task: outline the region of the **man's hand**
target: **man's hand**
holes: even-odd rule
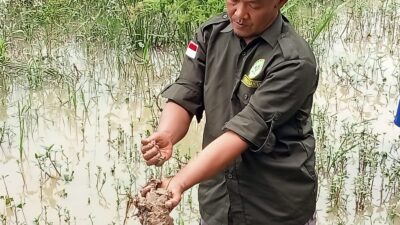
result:
[[[169,177],[162,180],[161,183],[157,183],[156,186],[152,185],[152,184],[145,187],[141,190],[141,194],[144,198],[148,192],[152,189],[163,188],[168,190],[172,195],[170,199],[165,202],[166,207],[171,210],[175,208],[179,203],[181,201],[181,197],[184,191],[183,184],[180,184],[178,179],[177,181],[177,179],[173,177]]]
[[[143,157],[145,160],[147,165],[149,165],[162,166],[165,161],[171,158],[173,145],[169,134],[165,132],[155,132],[155,133],[150,136],[150,137],[142,139],[141,141],[142,145],[141,150]]]
[[[171,101],[166,103],[163,109],[158,127],[158,131],[151,135],[147,138],[142,139],[141,143],[142,143],[141,151],[145,160],[147,165],[152,165],[161,166],[167,160],[171,158],[173,145],[182,139],[186,134],[189,128],[190,123],[193,116],[186,109],[179,105]]]

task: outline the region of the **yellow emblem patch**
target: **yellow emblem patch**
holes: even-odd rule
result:
[[[250,88],[256,88],[260,86],[261,82],[262,81],[253,80],[246,74],[245,74],[242,79],[241,82],[246,86]]]

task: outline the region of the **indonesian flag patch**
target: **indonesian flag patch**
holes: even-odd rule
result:
[[[190,41],[187,47],[186,54],[189,57],[193,59],[196,57],[197,52],[198,48],[198,44],[194,43],[196,42]]]

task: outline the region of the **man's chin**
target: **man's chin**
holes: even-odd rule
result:
[[[245,39],[251,39],[255,36],[254,35],[244,32],[236,31],[238,30],[233,30],[235,35],[240,38]]]

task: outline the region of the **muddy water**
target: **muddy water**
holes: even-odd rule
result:
[[[379,155],[386,153],[390,155],[385,165],[392,163],[398,166],[399,152],[400,128],[393,123],[395,112],[400,96],[400,55],[399,4],[394,1],[388,1],[383,4],[366,5],[370,10],[356,10],[345,7],[340,10],[332,28],[317,41],[316,48],[321,68],[321,78],[318,92],[315,101],[315,109],[324,111],[323,120],[328,121],[326,130],[329,134],[324,148],[320,148],[318,153],[320,159],[326,159],[339,152],[344,136],[349,135],[352,142],[360,144],[359,137],[355,133],[369,133],[363,137],[370,141],[374,147],[372,153]],[[341,222],[345,224],[400,224],[398,217],[391,222],[388,219],[390,213],[400,213],[399,196],[395,195],[388,199],[382,200],[382,196],[391,196],[383,187],[387,184],[383,177],[384,166],[376,170],[374,183],[368,187],[370,193],[365,211],[356,215],[355,209],[356,203],[355,193],[357,182],[362,180],[363,175],[359,173],[361,156],[360,152],[367,151],[368,145],[356,145],[350,152],[345,153],[347,162],[344,171],[346,177],[341,192],[342,204],[339,209],[331,209],[329,197],[337,177],[320,175],[320,188],[317,211],[318,219],[324,224],[337,224]],[[380,157],[369,156],[372,162],[382,166]],[[327,161],[321,161],[323,167]],[[351,130],[350,134],[344,131]],[[368,171],[364,176],[368,177]]]
[[[52,49],[52,55],[47,55],[47,47],[32,46],[31,53],[51,59],[53,65],[63,63],[63,79],[58,85],[45,84],[37,90],[28,90],[26,81],[15,82],[11,92],[6,96],[2,96],[1,124],[6,133],[2,147],[0,170],[2,176],[6,176],[0,185],[1,195],[13,197],[13,201],[9,206],[2,202],[1,213],[9,221],[25,222],[31,225],[34,220],[65,224],[124,224],[138,224],[132,209],[126,211],[129,195],[135,195],[138,189],[152,176],[160,177],[160,170],[146,167],[139,154],[140,138],[152,130],[159,113],[156,105],[152,105],[161,89],[170,80],[164,78],[177,72],[169,65],[167,69],[159,61],[177,64],[166,54],[160,54],[151,58],[151,63],[138,64],[139,58],[121,58],[114,52],[98,50],[90,52],[78,43],[67,42]],[[199,150],[202,126],[194,125],[187,139],[175,147],[179,153],[176,157],[185,162],[184,156]],[[198,218],[196,207],[191,208],[186,205],[174,211],[174,216],[177,220],[194,221]],[[178,164],[175,159],[171,163],[163,167],[164,174],[172,173]],[[11,206],[20,204],[24,206],[14,212]],[[18,60],[23,61],[23,55],[14,50]],[[22,162],[20,156],[20,144],[22,148]],[[195,196],[189,191],[187,198]],[[159,99],[158,104],[162,105],[164,100]],[[185,219],[180,215],[185,213]],[[46,66],[40,64],[35,67]]]
[[[175,79],[179,69],[179,58],[174,51],[168,50],[153,52],[146,63],[141,55],[133,54],[127,50],[112,50],[104,46],[89,46],[83,42],[68,40],[54,46],[39,40],[30,46],[16,41],[10,44],[8,51],[12,58],[12,65],[7,67],[7,80],[9,88],[0,96],[0,138],[1,142],[0,173],[0,218],[8,224],[34,224],[36,220],[40,224],[139,224],[134,216],[135,210],[127,210],[128,199],[151,177],[169,174],[179,167],[176,159],[160,169],[146,167],[139,154],[140,138],[153,128],[157,121],[159,113],[158,106],[162,106],[164,100],[158,97],[160,90]],[[394,2],[386,5],[375,4],[369,11],[357,12],[353,9],[344,7],[330,29],[316,42],[315,49],[320,62],[321,72],[320,86],[315,99],[315,109],[324,111],[323,117],[332,122],[325,128],[330,138],[327,144],[336,149],[346,124],[352,124],[360,129],[371,131],[378,139],[377,152],[389,152],[394,158],[399,157],[396,146],[400,136],[400,129],[393,124],[394,114],[400,94],[399,11]],[[346,187],[343,191],[346,212],[336,216],[329,213],[329,185],[332,178],[321,177],[317,214],[320,224],[338,224],[341,220],[348,224],[356,224],[359,218],[355,216],[354,180],[357,176],[359,154],[355,151],[348,154]],[[182,204],[172,213],[177,224],[197,224],[198,213],[195,188],[187,192]],[[388,224],[389,203],[379,204],[380,182],[375,182],[373,194],[372,205],[362,217],[367,224]],[[174,157],[185,162],[185,155],[193,155],[200,147],[202,124],[193,123],[188,137],[175,147],[178,153]],[[327,149],[319,149],[320,158],[324,157]],[[399,212],[399,208],[395,204],[394,212]],[[36,87],[34,80],[39,80]]]

